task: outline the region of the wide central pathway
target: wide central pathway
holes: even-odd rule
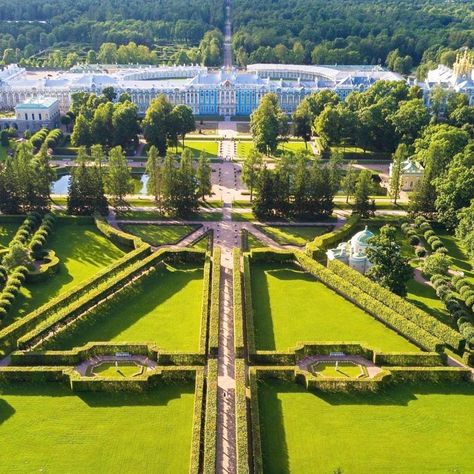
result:
[[[235,427],[235,385],[234,364],[235,360],[234,347],[233,302],[233,261],[232,250],[238,243],[240,236],[237,227],[231,220],[231,212],[235,189],[235,176],[233,144],[232,140],[224,140],[223,147],[226,151],[221,169],[221,184],[223,207],[223,220],[218,224],[214,237],[216,243],[221,249],[220,317],[218,363],[218,404],[217,461],[217,473],[234,473],[236,462]],[[235,134],[231,122],[220,122],[219,127],[219,133],[227,138]]]

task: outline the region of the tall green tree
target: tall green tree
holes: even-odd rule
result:
[[[114,105],[112,117],[112,126],[113,134],[112,141],[115,146],[120,145],[127,148],[130,144],[138,142],[138,134],[140,130],[138,123],[138,107],[130,101],[122,101]]]
[[[354,195],[354,201],[353,212],[360,215],[362,217],[369,217],[371,209],[370,203],[369,199],[372,188],[372,176],[370,170],[364,169],[359,174],[356,184]]]
[[[71,135],[71,142],[73,146],[88,146],[92,143],[92,139],[90,126],[87,120],[83,114],[79,114],[75,120],[73,131]]]
[[[172,136],[172,141],[178,141],[178,137],[181,137],[183,150],[185,146],[185,138],[186,134],[192,132],[196,129],[195,124],[195,119],[191,108],[185,105],[180,104],[180,105],[175,106],[171,112],[170,123],[170,129]]]
[[[133,190],[132,176],[123,151],[121,146],[118,146],[111,149],[109,153],[108,170],[105,180],[105,188],[107,193],[111,196],[116,206],[120,206],[125,204],[125,196]]]
[[[356,161],[350,160],[347,166],[346,172],[341,182],[342,189],[346,195],[346,203],[348,203],[350,198],[355,192],[358,175],[355,168]]]
[[[182,154],[181,157],[176,190],[177,198],[176,213],[180,216],[185,216],[189,214],[197,208],[198,203],[196,189],[196,178],[195,171],[193,167],[193,157],[192,153],[189,149],[185,149]]]
[[[369,240],[369,246],[367,249],[367,256],[372,265],[367,272],[367,276],[382,286],[401,296],[406,296],[407,292],[407,282],[413,275],[413,270],[407,259],[402,256],[400,247],[395,240],[396,230],[394,227],[385,225],[380,229],[380,233]]]
[[[302,100],[293,114],[294,135],[303,139],[305,143],[305,148],[307,148],[307,142],[311,140],[312,130],[313,123],[314,119],[308,100]]]
[[[389,191],[394,203],[396,204],[399,197],[400,197],[401,177],[401,166],[402,162],[408,159],[409,152],[406,144],[401,143],[393,155],[391,173],[389,187]]]
[[[153,195],[155,202],[159,208],[161,207],[163,174],[161,159],[158,155],[158,152],[155,146],[151,146],[147,154],[148,156],[146,166],[146,172],[148,176],[147,189],[148,194]]]
[[[279,142],[285,140],[289,132],[288,125],[288,121],[286,116],[278,105],[278,99],[275,94],[269,93],[262,98],[259,105],[251,115],[250,122],[250,127],[253,139],[255,149],[261,153],[269,155],[274,153],[277,149]]]
[[[461,240],[469,255],[474,260],[474,198],[468,207],[466,207],[459,211],[458,218],[459,222],[456,228],[456,236]]]
[[[144,118],[142,122],[143,134],[148,143],[156,147],[160,156],[165,156],[166,154],[168,137],[170,132],[171,121],[170,116],[173,109],[172,105],[164,95],[161,95],[152,100],[147,110]]]
[[[257,185],[259,174],[261,170],[263,164],[263,160],[261,155],[259,152],[252,148],[246,158],[243,164],[242,175],[242,179],[250,191],[250,199],[252,202],[253,198],[254,190]]]
[[[198,185],[198,192],[201,198],[201,199],[205,200],[206,195],[210,195],[212,191],[211,174],[212,171],[209,159],[208,159],[204,153],[201,153],[198,164],[196,172]]]

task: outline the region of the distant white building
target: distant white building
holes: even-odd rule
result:
[[[366,251],[370,244],[368,242],[374,235],[366,226],[365,229],[355,234],[350,241],[340,243],[337,248],[328,250],[326,253],[329,260],[338,260],[348,265],[364,275],[371,266],[371,263],[367,257]]]
[[[45,98],[29,98],[15,106],[15,117],[0,118],[0,123],[3,128],[13,127],[21,131],[29,130],[34,131],[44,128],[55,128],[59,126],[60,110],[59,100],[55,98],[43,97]]]
[[[409,160],[401,162],[400,177],[400,189],[403,191],[413,191],[417,183],[419,182],[423,175],[424,170],[421,164],[414,160]],[[393,171],[393,162],[389,168],[389,176],[392,177]]]
[[[351,91],[364,91],[379,80],[403,81],[403,76],[377,66],[321,66],[266,64],[253,64],[242,70],[213,70],[200,66],[171,66],[161,67],[130,65],[126,66],[110,65],[90,65],[76,66],[66,71],[49,70],[45,69],[32,71],[15,65],[8,66],[0,71],[0,108],[11,109],[28,98],[53,97],[58,98],[63,114],[68,110],[72,94],[76,92],[87,92],[100,94],[105,87],[113,87],[117,94],[127,93],[138,108],[140,114],[144,114],[152,99],[163,93],[174,104],[188,105],[196,115],[248,116],[253,112],[264,95],[271,92],[277,95],[282,109],[289,114],[293,112],[304,97],[316,91],[327,89],[332,90],[343,100]]]
[[[424,89],[424,97],[426,105],[430,105],[430,98],[433,90],[440,87],[447,92],[457,92],[462,93],[468,96],[470,105],[474,105],[474,54],[466,50],[458,55],[452,69],[444,65],[439,65],[436,69],[429,71],[424,82],[418,84]]]

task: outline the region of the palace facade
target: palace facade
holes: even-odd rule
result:
[[[82,92],[100,93],[105,87],[113,87],[117,93],[128,93],[143,115],[154,97],[164,93],[173,104],[184,104],[191,107],[195,115],[247,116],[257,107],[261,98],[270,91],[278,95],[281,106],[285,112],[292,113],[305,96],[319,90],[326,89],[334,90],[342,100],[352,91],[363,91],[379,80],[403,80],[402,76],[379,67],[367,66],[319,66],[257,64],[248,66],[246,70],[212,70],[199,66],[154,67],[150,66],[80,65],[66,71],[48,70],[27,70],[16,65],[7,66],[0,73],[0,109],[12,109],[21,102],[45,97],[58,99],[62,114],[68,110],[72,92]]]

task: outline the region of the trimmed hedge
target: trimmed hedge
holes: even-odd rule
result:
[[[108,223],[104,217],[99,214],[95,214],[94,219],[96,226],[100,232],[104,234],[107,238],[117,245],[122,246],[133,249],[136,249],[142,246],[144,243],[140,238],[132,235],[120,230],[113,227]]]
[[[204,371],[200,368],[196,368],[195,385],[194,411],[193,416],[193,431],[191,449],[191,457],[189,473],[192,474],[199,474],[201,471],[201,455],[203,440],[205,403],[204,390]]]
[[[148,357],[153,360],[157,361],[158,365],[167,365],[161,360],[157,360],[156,354],[160,351],[152,344],[140,344],[124,342],[122,343],[98,342],[91,342],[81,347],[75,348],[71,350],[57,351],[16,351],[11,354],[11,365],[16,366],[74,366],[94,357],[113,354],[117,352],[127,352],[133,355],[143,355]],[[181,365],[198,365],[187,361],[188,363]]]
[[[63,382],[67,383],[69,380],[69,376],[66,372],[70,367],[14,367],[8,366],[6,367],[0,367],[0,384],[6,384],[22,382],[32,383],[43,382]]]
[[[63,333],[62,330],[74,330],[76,325],[84,320],[102,316],[104,304],[112,304],[117,297],[127,296],[129,291],[133,289],[140,281],[137,277],[150,271],[154,271],[159,263],[165,259],[182,259],[184,253],[198,254],[202,258],[206,255],[202,252],[184,249],[174,250],[162,249],[128,267],[118,275],[86,294],[65,310],[60,310],[45,321],[23,336],[18,341],[18,347],[23,348],[35,345],[52,331]],[[69,323],[65,328],[64,323]]]
[[[216,470],[217,430],[217,415],[218,393],[218,363],[217,359],[209,359],[208,361],[206,383],[206,399],[205,422],[204,451],[203,472],[206,474],[214,474]]]
[[[245,361],[238,357],[235,361],[235,380],[236,384],[235,393],[235,406],[236,428],[236,470],[237,474],[246,474],[250,471],[249,454],[249,436],[248,432],[249,426],[246,390],[246,372]]]
[[[210,298],[209,336],[208,347],[208,352],[211,357],[217,357],[219,342],[219,327],[220,305],[220,269],[221,251],[220,247],[216,247],[213,252],[212,261],[211,293]]]
[[[67,292],[61,294],[39,308],[19,319],[7,327],[0,331],[0,350],[13,349],[17,348],[17,339],[33,329],[38,324],[59,311],[64,310],[92,290],[107,281],[113,278],[129,266],[142,259],[151,252],[149,244],[144,244],[134,251],[127,254],[92,277],[82,282],[78,285]]]
[[[390,372],[387,370],[383,370],[371,378],[350,378],[346,379],[326,377],[317,377],[309,372],[297,369],[295,371],[295,379],[296,383],[305,386],[308,391],[344,392],[374,392],[380,390],[382,387],[383,383],[390,379]]]
[[[350,280],[344,279],[301,252],[296,251],[295,256],[298,262],[303,268],[332,289],[370,314],[408,339],[414,342],[425,349],[431,351],[441,352],[445,349],[442,341],[414,323],[410,320],[405,318],[398,313],[350,283]]]
[[[422,382],[443,383],[450,382],[469,381],[471,376],[471,371],[467,369],[455,367],[390,367],[391,379],[389,380],[393,383]]]
[[[429,353],[374,353],[373,360],[374,364],[381,366],[393,366],[404,367],[408,366],[425,367],[431,367],[444,366],[447,361],[447,355],[434,352]]]
[[[256,368],[251,367],[249,371],[250,402],[250,418],[251,436],[252,458],[252,466],[254,474],[263,474],[263,466],[262,447],[260,425],[260,421],[258,391],[258,381]]]
[[[39,253],[38,258],[44,261],[39,267],[33,271],[29,271],[26,275],[26,281],[33,283],[47,280],[53,276],[58,272],[59,268],[60,261],[56,254],[53,250],[45,250],[40,252]]]
[[[267,248],[260,248],[258,249],[252,249],[250,252],[250,257],[253,263],[265,262],[266,263],[285,263],[293,261],[293,254],[291,251],[271,249]]]
[[[233,248],[233,300],[234,322],[234,342],[235,358],[241,358],[245,357],[245,340],[244,331],[243,308],[242,281],[242,276],[240,266],[240,260],[241,254],[239,248]]]
[[[410,320],[419,327],[427,331],[451,347],[457,352],[462,352],[464,345],[464,340],[459,333],[422,310],[411,304],[399,296],[384,288],[343,263],[336,260],[328,261],[328,268],[334,273],[374,298],[406,319]]]
[[[203,291],[202,295],[201,318],[200,336],[199,343],[199,353],[206,353],[208,340],[209,312],[210,314],[210,296],[211,274],[211,269],[212,267],[209,255],[206,254],[204,267],[203,278]]]
[[[312,258],[324,259],[326,258],[325,251],[336,244],[340,242],[345,238],[352,233],[355,228],[359,223],[361,219],[359,215],[353,215],[347,219],[345,223],[339,228],[329,233],[317,237],[310,243],[306,244],[305,253]]]
[[[255,331],[254,324],[254,318],[252,297],[251,276],[250,269],[249,254],[245,254],[243,260],[243,268],[244,284],[243,288],[244,292],[244,311],[246,324],[247,348],[249,356],[256,353]]]

